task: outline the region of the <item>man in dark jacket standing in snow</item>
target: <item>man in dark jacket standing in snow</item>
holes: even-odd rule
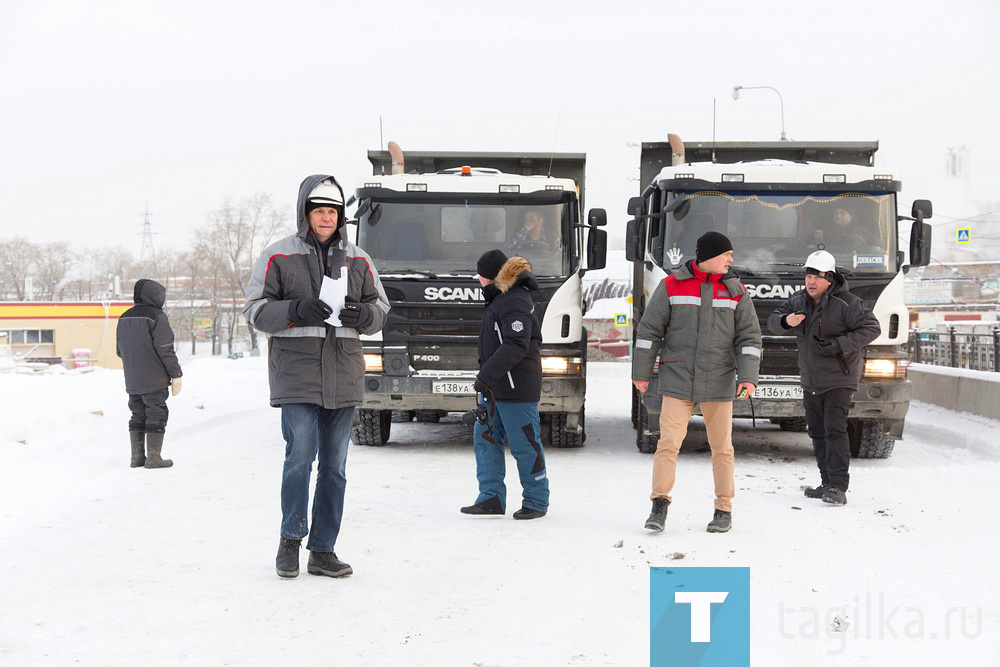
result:
[[[130,409],[132,414],[129,424],[131,447],[131,467],[164,468],[172,466],[172,460],[160,458],[168,414],[166,403],[169,386],[174,396],[180,392],[182,372],[173,347],[174,336],[167,317],[162,310],[165,300],[165,288],[153,280],[141,279],[136,282],[134,289],[134,306],[123,313],[119,319],[116,334],[116,353],[122,359]]]
[[[281,489],[282,519],[276,565],[277,575],[287,578],[298,576],[301,540],[308,534],[308,573],[336,577],[349,576],[354,570],[334,553],[341,524],[346,484],[346,460],[355,408],[363,399],[364,364],[360,336],[381,331],[390,307],[371,258],[347,239],[343,189],[331,175],[308,176],[300,186],[297,207],[298,232],[267,247],[255,264],[248,286],[243,314],[251,326],[270,335],[268,360],[271,406],[281,407],[281,428],[286,444]],[[334,281],[347,280],[345,302],[338,312],[340,326],[327,322],[334,311],[319,295],[325,277]],[[319,458],[310,529],[307,519],[312,462]]]
[[[476,265],[486,305],[482,320],[479,341],[480,370],[475,381],[475,389],[483,396],[479,404],[486,407],[489,415],[486,425],[478,422],[474,425],[474,440],[479,496],[474,504],[461,508],[461,513],[475,515],[504,515],[506,508],[504,442],[508,444],[516,461],[523,491],[521,508],[513,513],[515,519],[528,520],[546,516],[549,502],[549,487],[541,439],[538,406],[541,392],[540,327],[529,292],[538,289],[538,282],[530,272],[531,266],[524,257],[507,258],[500,250],[493,250],[483,254]]]
[[[761,356],[761,331],[754,306],[739,278],[730,268],[733,261],[733,246],[725,235],[711,230],[697,239],[696,258],[675,271],[657,286],[647,304],[637,330],[632,373],[634,386],[644,394],[648,389],[656,360],[659,355],[658,391],[662,396],[659,439],[653,461],[652,510],[644,528],[659,532],[663,530],[675,480],[676,460],[696,403],[701,408],[712,453],[712,466],[715,488],[715,512],[706,529],[710,532],[727,532],[731,527],[732,502],[735,492],[732,422],[733,401],[739,392],[741,399],[752,395],[757,383]]]
[[[786,334],[792,329],[797,341],[800,373],[807,424],[821,476],[821,485],[805,489],[805,496],[836,505],[845,505],[849,481],[850,444],[847,429],[848,412],[853,395],[859,386],[865,346],[877,338],[881,330],[877,319],[859,297],[849,292],[846,279],[836,272],[835,257],[825,250],[810,254],[805,263],[805,289],[795,293],[769,315],[768,326],[776,334]]]

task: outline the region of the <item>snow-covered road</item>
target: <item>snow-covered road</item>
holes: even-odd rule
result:
[[[984,664],[1000,655],[998,533],[992,523],[994,490],[1000,470],[1000,423],[914,403],[904,439],[888,461],[852,461],[852,487],[847,507],[835,508],[803,497],[801,487],[819,480],[805,434],[782,432],[769,423],[736,422],[737,486],[733,531],[722,536],[704,532],[712,511],[711,470],[703,428],[696,422],[679,461],[678,480],[665,534],[653,535],[641,528],[647,512],[651,458],[636,451],[629,415],[628,364],[591,364],[586,448],[547,451],[553,502],[548,517],[530,522],[462,516],[457,510],[476,496],[470,431],[453,415],[440,424],[394,424],[391,442],[382,448],[351,447],[347,506],[337,554],[354,566],[355,575],[343,581],[305,575],[280,581],[272,569],[279,517],[278,490],[282,453],[277,411],[267,407],[264,360],[198,357],[185,363],[184,393],[172,400],[165,453],[176,465],[162,472],[128,468],[127,407],[119,372],[0,377],[4,408],[0,439],[0,664],[273,664],[562,665],[639,665],[648,663],[649,566],[751,566],[753,663]],[[829,628],[836,615],[849,622],[842,633]]]

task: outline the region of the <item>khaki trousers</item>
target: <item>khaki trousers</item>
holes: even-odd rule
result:
[[[660,435],[653,461],[652,491],[650,499],[665,497],[672,502],[670,494],[675,484],[677,456],[687,432],[689,420],[693,414],[695,403],[663,395],[659,421]],[[715,489],[715,509],[731,512],[735,492],[734,469],[734,450],[732,442],[732,401],[699,403],[703,414],[712,455],[712,465]]]

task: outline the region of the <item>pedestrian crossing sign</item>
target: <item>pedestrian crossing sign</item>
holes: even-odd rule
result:
[[[627,313],[615,313],[615,327],[621,327],[628,326],[628,318]]]
[[[970,243],[971,240],[970,235],[971,230],[968,228],[961,228],[957,230],[957,243]]]

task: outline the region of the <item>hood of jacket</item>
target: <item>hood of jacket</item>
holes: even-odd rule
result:
[[[826,292],[831,295],[838,295],[849,291],[848,283],[845,277],[838,272],[834,272],[832,278],[831,285]]]
[[[136,305],[142,304],[152,306],[159,309],[163,308],[165,301],[165,295],[166,291],[164,287],[155,281],[148,279],[140,279],[135,283],[133,298]]]
[[[507,293],[515,286],[523,286],[529,290],[537,290],[539,287],[537,280],[531,272],[531,264],[523,257],[516,256],[510,258],[501,268],[497,275],[495,282],[498,289],[503,293]]]
[[[343,189],[332,175],[317,174],[306,177],[300,184],[296,209],[297,223],[297,236],[304,238],[310,237],[310,230],[308,218],[306,211],[306,205],[309,195],[316,186],[323,181],[328,179],[340,190],[342,199],[347,204]],[[339,211],[337,231],[333,238],[338,238],[346,220],[346,207],[342,205],[337,207]]]

